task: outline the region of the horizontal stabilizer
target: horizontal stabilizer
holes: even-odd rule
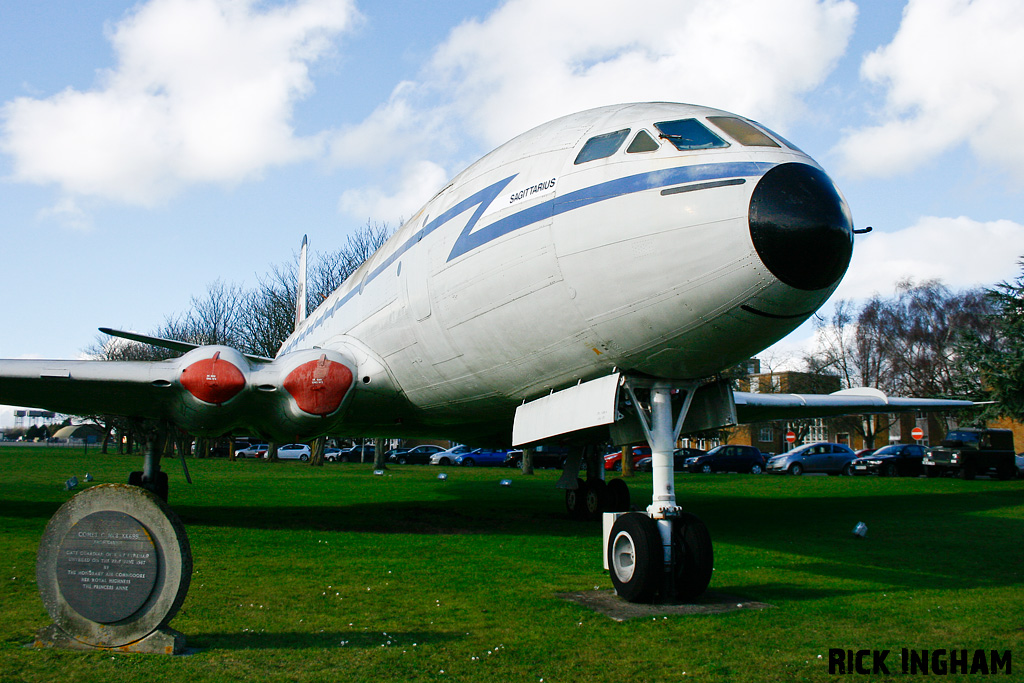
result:
[[[201,345],[182,341],[145,335],[133,332],[123,331],[102,327],[98,330],[108,335],[182,353],[187,353]],[[263,356],[248,354],[243,354],[249,361],[260,363],[270,363],[273,359]]]

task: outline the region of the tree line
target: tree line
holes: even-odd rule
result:
[[[956,416],[963,422],[978,423],[998,417],[1024,419],[1024,274],[1012,281],[1000,283],[991,288],[976,288],[954,291],[938,280],[900,282],[891,296],[876,294],[861,304],[848,300],[838,300],[830,317],[816,321],[816,346],[802,358],[802,368],[809,373],[837,377],[842,388],[874,387],[889,395],[970,400],[989,403],[984,409]],[[843,420],[844,426],[861,434],[869,444],[878,433],[890,427],[889,418],[880,415],[863,421],[858,415]]]

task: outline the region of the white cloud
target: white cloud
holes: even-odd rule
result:
[[[821,84],[845,51],[858,11],[851,0],[778,0],[768,3],[745,0],[637,0],[628,3],[587,0],[509,0],[483,20],[469,20],[452,30],[415,81],[402,82],[387,101],[360,124],[346,128],[332,140],[332,161],[343,165],[381,163],[400,155],[439,159],[454,167],[545,121],[596,106],[634,101],[681,101],[721,107],[782,127],[801,113],[801,96]],[[364,195],[384,195],[380,190],[366,189]]]
[[[402,170],[401,176],[393,193],[389,194],[376,187],[368,187],[344,192],[339,201],[339,210],[359,220],[367,219],[389,223],[393,227],[397,227],[401,220],[411,218],[447,182],[448,174],[442,167],[427,161],[419,161],[407,164]]]
[[[1019,161],[1024,151],[1024,49],[1024,4],[1017,0],[909,0],[899,30],[892,42],[867,56],[862,63],[861,77],[886,89],[886,102],[879,124],[848,132],[838,147],[850,173],[885,176],[911,170],[949,149],[966,142],[980,160],[1008,169],[1022,182],[1024,173]]]
[[[923,217],[915,224],[905,229],[893,232],[874,232],[857,238],[850,268],[832,299],[865,299],[876,293],[886,296],[893,294],[897,282],[909,278],[919,282],[936,278],[953,289],[987,286],[1016,277],[1019,273],[1018,261],[1024,256],[1024,225],[1007,220],[981,222],[965,217],[951,218]]]
[[[167,199],[186,185],[205,182],[234,183],[259,175],[266,167],[310,157],[320,151],[320,140],[297,137],[290,124],[294,103],[313,92],[308,65],[331,50],[333,38],[357,17],[352,0],[304,0],[268,9],[254,0],[152,0],[136,9],[111,29],[109,37],[117,57],[117,67],[102,73],[97,88],[83,92],[69,88],[47,99],[19,98],[5,104],[0,112],[0,149],[12,157],[15,181],[58,185],[65,194],[93,196],[132,204],[151,205]]]
[[[856,5],[846,0],[781,0],[769,3],[740,0],[697,0],[683,4],[675,0],[638,0],[628,3],[597,3],[587,0],[553,3],[542,0],[511,0],[483,21],[469,21],[456,28],[437,51],[426,73],[426,86],[449,92],[463,124],[492,145],[552,118],[595,106],[633,101],[681,101],[722,107],[778,125],[794,117],[801,109],[800,96],[821,83],[844,52],[856,19]]]

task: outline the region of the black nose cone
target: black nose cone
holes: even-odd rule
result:
[[[844,274],[852,257],[853,227],[849,210],[830,178],[818,168],[802,163],[786,163],[772,168],[760,179],[751,197],[748,220],[753,243],[762,262],[780,281],[800,290],[818,290],[834,285]]]

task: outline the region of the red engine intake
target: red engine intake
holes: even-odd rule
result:
[[[353,383],[353,373],[345,364],[328,360],[325,353],[317,360],[309,361],[300,365],[291,371],[283,382],[283,387],[294,399],[301,410],[311,415],[326,416],[336,411]]]
[[[245,376],[235,365],[228,361],[220,359],[219,350],[212,357],[194,362],[183,370],[180,379],[181,385],[191,394],[198,399],[207,403],[220,405],[234,397],[246,386]]]

